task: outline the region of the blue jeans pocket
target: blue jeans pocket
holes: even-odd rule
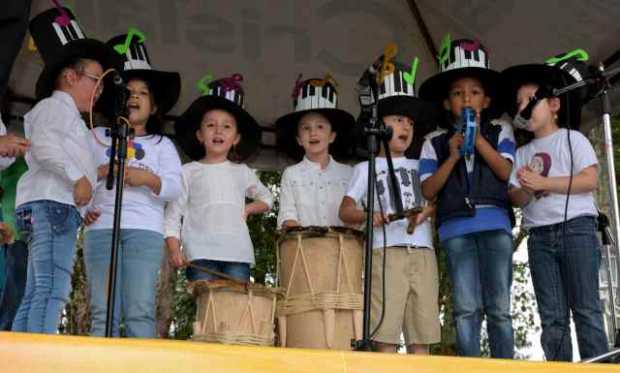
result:
[[[79,215],[73,206],[53,203],[55,204],[48,204],[46,207],[47,218],[51,226],[53,232],[60,235],[65,233],[72,229],[76,229],[79,224]]]
[[[24,208],[18,208],[15,212],[17,229],[18,229],[23,241],[28,242],[32,232],[32,210],[29,206]]]

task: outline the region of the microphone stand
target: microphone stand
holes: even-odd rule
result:
[[[108,173],[106,181],[106,189],[111,191],[115,183],[116,185],[112,235],[111,258],[109,268],[108,291],[107,304],[105,337],[112,337],[116,289],[117,285],[116,281],[118,269],[118,254],[120,239],[120,228],[123,192],[127,152],[127,140],[130,135],[131,131],[126,120],[120,118],[128,115],[127,107],[128,91],[123,85],[116,88],[116,94],[114,115],[115,119],[109,132],[112,141],[110,151],[110,159]],[[116,158],[118,162],[116,169],[116,177],[115,172]]]
[[[362,106],[362,118],[367,119],[367,123],[362,123],[364,135],[367,139],[368,157],[368,176],[366,206],[367,208],[364,257],[365,255],[364,278],[363,311],[363,332],[361,340],[351,340],[352,350],[361,351],[372,351],[370,320],[372,284],[372,255],[374,235],[373,229],[374,201],[375,197],[376,179],[375,169],[378,140],[380,140],[384,146],[390,181],[387,186],[394,199],[396,214],[404,217],[404,213],[399,186],[394,170],[388,142],[392,134],[391,128],[386,126],[378,116],[378,90],[375,74],[368,73],[362,80],[367,80],[366,94],[364,98],[368,101],[363,101],[362,92],[360,92],[360,99]]]
[[[614,158],[614,154],[611,125],[611,106],[608,92],[611,88],[610,77],[620,73],[620,66],[606,71],[602,63],[599,67],[599,74],[592,78],[585,79],[560,89],[553,89],[553,95],[557,96],[587,85],[597,85],[602,84],[602,89],[599,94],[602,106],[602,118],[604,134],[604,148],[607,162],[609,190],[611,206],[610,211],[613,216],[614,228],[614,236],[603,234],[603,244],[607,250],[607,260],[606,262],[608,275],[613,272],[618,273],[618,267],[613,270],[611,259],[611,247],[613,243],[616,258],[619,258],[620,253],[617,243],[620,242],[620,217],[618,205],[618,195],[616,187],[616,176]],[[612,323],[615,334],[615,347],[619,347],[620,337],[620,331],[617,326],[617,322],[618,314],[616,308],[616,298],[613,293],[614,293],[612,277],[610,275],[609,280],[609,288],[611,308]],[[581,361],[585,363],[597,362],[602,360],[606,360],[613,356],[620,354],[620,348],[603,355],[585,360]]]

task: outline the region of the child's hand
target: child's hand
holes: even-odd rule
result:
[[[84,217],[84,224],[88,226],[95,222],[99,217],[101,214],[101,210],[97,208],[96,209],[90,210],[87,211]]]
[[[3,244],[12,244],[14,241],[14,233],[10,226],[8,224],[0,222],[0,243]]]
[[[153,175],[152,173],[143,169],[134,167],[126,167],[125,178],[125,185],[136,187],[146,185],[148,184],[149,180]]]
[[[109,165],[105,164],[104,165],[100,165],[97,169],[97,181],[107,178],[109,169]]]
[[[73,193],[74,201],[78,207],[85,206],[89,202],[92,197],[92,187],[90,183],[87,178],[83,175],[74,185],[74,189]]]
[[[174,250],[169,249],[168,252],[168,259],[169,263],[174,269],[184,267],[187,265],[187,261],[179,248]]]
[[[388,216],[386,213],[382,214],[380,213],[382,212],[374,212],[373,217],[373,226],[378,227],[382,226],[383,225],[389,224],[390,221]]]
[[[533,172],[528,169],[520,169],[517,176],[518,180],[523,188],[527,190],[535,192],[540,191],[545,191],[547,188],[547,184],[548,178],[541,175],[539,173]]]
[[[282,224],[282,229],[286,231],[287,230],[291,228],[299,227],[300,226],[299,222],[295,220],[289,219],[290,220],[285,220]]]
[[[454,159],[452,160],[457,160],[461,158],[460,149],[462,146],[464,142],[464,138],[462,134],[460,133],[456,133],[450,138],[449,142],[450,158]]]
[[[477,148],[481,146],[480,145],[487,141],[481,134],[480,128],[478,126],[476,129],[475,143],[475,147]]]
[[[180,242],[177,238],[173,237],[167,237],[165,240],[167,249],[168,259],[169,264],[174,268],[179,268],[184,266],[188,263],[181,251],[180,246]]]
[[[7,134],[9,135],[0,136],[0,156],[7,157],[14,157],[22,155],[27,151],[30,146],[30,141],[24,138],[16,136],[12,134]]]

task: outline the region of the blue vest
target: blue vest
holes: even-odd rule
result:
[[[437,213],[437,220],[438,226],[447,220],[453,218],[475,216],[475,205],[491,205],[507,209],[512,222],[513,218],[507,192],[509,182],[500,180],[494,173],[480,154],[476,151],[475,155],[473,172],[468,176],[465,159],[461,158],[454,167],[442,189],[438,192]],[[449,140],[454,133],[454,129],[430,139],[436,153],[439,166],[449,157]],[[501,125],[493,125],[485,121],[481,128],[481,135],[497,150],[498,139],[501,131]]]

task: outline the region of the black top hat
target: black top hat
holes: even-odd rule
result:
[[[437,118],[437,113],[434,106],[417,97],[415,87],[415,81],[418,62],[417,57],[410,66],[394,61],[383,61],[378,70],[377,84],[378,104],[377,112],[380,118],[390,115],[402,115],[411,118],[414,123],[414,138],[411,144],[404,154],[408,157],[413,158],[418,158],[425,135],[435,129]],[[363,150],[367,148],[367,142],[365,138],[358,133]],[[385,64],[389,64],[388,73],[380,73],[386,71]]]
[[[486,111],[488,117],[501,115],[503,111],[498,90],[501,85],[500,73],[490,68],[489,59],[489,54],[485,47],[477,40],[463,39],[451,41],[448,35],[444,40],[438,57],[440,72],[427,79],[420,87],[420,97],[433,102],[442,102],[448,95],[451,84],[458,79],[465,77],[471,77],[480,80],[485,90],[485,94],[491,98],[491,104]]]
[[[583,80],[590,77],[594,73],[592,68],[584,62],[589,58],[584,50],[576,50],[567,53],[558,55],[548,60],[543,64],[529,64],[519,65],[508,68],[502,72],[502,77],[506,85],[505,94],[505,100],[508,104],[507,109],[508,114],[513,118],[517,112],[516,96],[518,90],[523,84],[534,83],[551,92],[554,89],[558,89]],[[594,95],[594,88],[585,86],[559,96],[561,105],[558,117],[560,126],[570,125],[571,128],[578,129],[581,121],[581,108]]]
[[[208,83],[203,91],[204,95],[194,101],[175,123],[175,133],[178,144],[191,159],[199,160],[205,157],[205,148],[197,139],[196,132],[200,127],[204,113],[214,109],[220,109],[228,112],[235,117],[238,131],[242,137],[235,149],[235,160],[240,161],[245,160],[257,151],[260,143],[261,130],[256,120],[247,112],[243,109],[244,101],[244,92],[240,83],[243,79],[242,74],[235,74],[230,77],[224,78]]]
[[[30,21],[29,30],[45,65],[36,83],[36,95],[39,99],[47,97],[53,92],[57,77],[61,70],[69,64],[79,58],[86,58],[98,61],[104,69],[111,67],[117,67],[119,63],[118,55],[108,46],[102,42],[94,39],[86,38],[85,34],[80,27],[71,11],[67,8],[61,7],[55,7],[47,10],[37,15]]]
[[[330,146],[330,152],[336,159],[343,159],[351,156],[352,144],[349,134],[355,123],[354,117],[348,112],[337,108],[338,93],[335,87],[337,84],[329,74],[322,79],[315,78],[301,81],[301,73],[297,78],[292,95],[294,111],[277,119],[275,123],[277,133],[276,142],[277,147],[295,160],[300,160],[304,154],[303,148],[296,142],[297,130],[300,119],[307,113],[316,112],[326,117],[336,134],[336,139]]]
[[[150,59],[146,48],[144,35],[134,28],[130,28],[127,34],[118,35],[110,39],[106,44],[115,50],[120,56],[123,69],[121,74],[125,82],[127,82],[134,78],[146,81],[152,93],[159,112],[162,115],[166,113],[172,108],[179,98],[181,87],[181,80],[179,72],[168,72],[155,70],[151,66]],[[107,107],[111,107],[111,105],[106,105],[110,97],[104,91],[104,96],[99,100]]]

